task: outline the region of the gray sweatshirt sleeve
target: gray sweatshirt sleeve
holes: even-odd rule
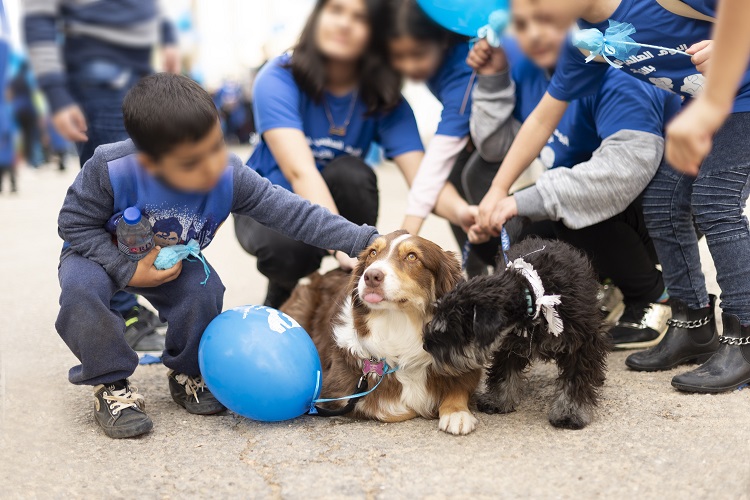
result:
[[[110,233],[105,230],[105,225],[114,212],[114,197],[106,161],[99,147],[78,175],[68,190],[58,218],[58,233],[70,246],[76,252],[84,257],[101,265],[120,288],[126,287],[133,275],[138,264],[130,260],[119,251]]]
[[[472,95],[472,111],[470,121],[470,128],[473,141],[483,159],[489,162],[501,162],[511,145],[520,127],[520,123],[511,116],[516,103],[515,84],[510,77],[510,70],[504,72],[493,75],[478,75],[477,83]]]
[[[518,208],[518,214],[536,220],[561,220],[568,228],[579,229],[604,221],[625,210],[644,190],[655,174],[662,160],[665,139],[651,133],[632,130],[622,130],[605,139],[589,160],[569,168],[559,167],[546,171],[538,180],[535,186],[515,193],[514,197]]]
[[[358,255],[378,234],[374,227],[366,225],[359,226],[350,222],[341,216],[333,214],[324,207],[316,205],[284,188],[276,186],[245,165],[237,158],[233,156],[234,178],[234,195],[232,213],[249,216],[261,224],[289,237],[323,249],[342,251],[353,257]]]

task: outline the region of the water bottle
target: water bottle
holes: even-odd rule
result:
[[[117,226],[116,234],[119,250],[128,257],[131,261],[138,261],[147,255],[154,246],[153,231],[150,222],[146,219],[142,218],[140,210],[136,207],[130,207],[125,210],[121,219]]]

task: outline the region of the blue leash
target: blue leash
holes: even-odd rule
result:
[[[509,261],[507,254],[510,248],[510,239],[504,226],[501,230],[500,238],[503,256],[506,266]],[[471,251],[472,245],[467,238],[463,246],[462,253],[462,268],[465,269],[468,261],[469,255]]]
[[[362,390],[363,387],[367,387],[367,374],[363,374],[360,378],[357,387],[358,392],[352,395],[335,398],[320,398],[313,401],[308,412],[311,415],[319,414],[323,416],[334,416],[343,415],[352,411],[359,399],[366,396],[376,390],[386,376],[397,371],[398,367],[393,368],[384,362],[384,369],[383,373],[379,378],[376,384],[370,390]],[[336,401],[348,401],[347,405],[339,410],[329,410],[315,406],[320,403],[336,402]],[[320,371],[316,383],[315,393],[317,393],[320,386],[321,376]]]

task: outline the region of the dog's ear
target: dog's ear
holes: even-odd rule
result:
[[[445,258],[441,259],[435,278],[436,282],[436,298],[438,299],[453,289],[461,281],[462,277],[461,265],[455,253],[450,251],[443,251]]]
[[[507,320],[504,316],[501,308],[491,308],[480,306],[475,306],[473,316],[473,328],[476,345],[481,348],[489,346],[497,339],[500,334],[501,330],[505,329],[505,324]]]

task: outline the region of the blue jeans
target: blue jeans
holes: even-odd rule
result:
[[[55,326],[60,336],[80,362],[69,371],[69,382],[76,384],[94,385],[113,382],[130,376],[138,365],[138,355],[129,347],[124,338],[125,324],[121,315],[110,309],[110,300],[119,289],[100,265],[72,251],[62,257],[58,273],[61,287],[60,310]],[[224,287],[213,267],[206,285],[200,285],[206,277],[202,263],[184,261],[180,276],[175,280],[153,288],[127,288],[129,292],[140,294],[150,301],[169,324],[166,335],[166,346],[162,360],[167,367],[191,376],[199,375],[198,354],[199,342],[206,327],[222,310]]]
[[[697,237],[693,225],[693,219],[706,238],[717,272],[717,280],[721,289],[722,309],[725,313],[738,316],[743,324],[750,324],[750,227],[743,213],[750,187],[750,144],[747,139],[750,128],[750,113],[736,113],[731,116],[715,136],[713,149],[702,165],[698,176],[694,178],[677,172],[666,164],[662,165],[644,194],[643,207],[647,226],[663,268],[663,275],[670,296],[683,301],[692,309],[706,307],[709,302],[700,260]]]
[[[84,143],[76,143],[81,167],[89,160],[98,146],[124,140],[128,138],[124,125],[121,106],[126,93],[137,81],[139,77],[130,69],[106,61],[96,60],[89,63],[68,75],[69,87],[74,98],[81,108],[86,118],[88,126],[87,135],[89,140]],[[124,315],[138,304],[135,295],[119,291],[112,299],[112,307]]]

